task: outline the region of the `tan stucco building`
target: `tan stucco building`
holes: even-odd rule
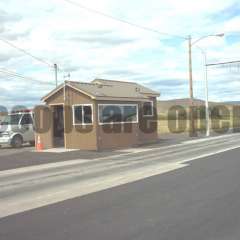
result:
[[[131,82],[97,79],[89,83],[85,83],[66,81],[41,99],[45,102],[45,106],[40,106],[35,109],[35,116],[37,129],[36,138],[40,137],[42,143],[45,149],[47,149],[61,146],[70,149],[97,150],[130,147],[145,143],[157,141],[158,137],[157,130],[157,112],[156,108],[158,93],[141,85]]]

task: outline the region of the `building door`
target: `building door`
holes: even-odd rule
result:
[[[53,106],[53,141],[54,147],[63,147],[65,146],[64,137],[64,110],[63,105],[55,105],[57,106]]]

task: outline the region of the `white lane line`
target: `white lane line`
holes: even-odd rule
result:
[[[234,133],[236,134],[230,134],[218,136],[209,137],[198,139],[192,140],[188,140],[183,142],[184,144],[199,143],[201,142],[214,140],[218,139],[222,139],[226,138],[235,137],[239,136],[240,138],[240,134]]]
[[[185,163],[186,163],[190,161],[201,159],[207,157],[217,155],[221,153],[222,153],[233,150],[238,149],[240,149],[240,145],[236,146],[231,147],[216,151],[214,151],[210,153],[202,154],[198,156],[193,158],[189,158],[180,162]]]

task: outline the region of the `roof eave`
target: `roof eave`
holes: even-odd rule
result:
[[[44,101],[59,91],[63,88],[64,84],[63,83],[57,87],[50,92],[48,94],[41,98],[41,101]]]
[[[48,94],[42,98],[41,97],[41,101],[47,102],[45,101],[62,89],[66,86],[67,86],[79,92],[83,93],[83,94],[88,96],[92,99],[95,99],[96,97],[80,89],[75,87],[68,83],[64,83],[60,85]]]
[[[149,96],[160,97],[161,94],[156,92],[155,93],[141,92],[141,94],[148,95]]]

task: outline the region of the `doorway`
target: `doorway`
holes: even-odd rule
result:
[[[53,106],[53,143],[54,147],[63,147],[65,146],[64,135],[64,110],[63,105],[55,105],[57,106]]]

